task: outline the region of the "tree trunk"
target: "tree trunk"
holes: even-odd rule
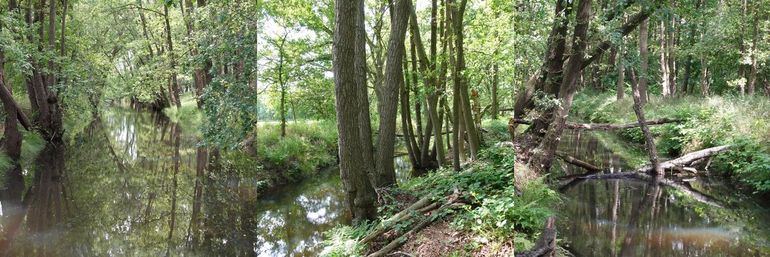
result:
[[[409,17],[410,3],[408,0],[398,0],[391,12],[392,17],[391,22],[391,29],[386,64],[385,77],[385,81],[383,85],[379,90],[380,100],[378,103],[379,114],[380,118],[377,153],[377,172],[375,182],[375,187],[384,187],[396,184],[393,158],[395,138],[396,113],[398,104],[398,90],[404,80],[402,65],[405,53],[404,48],[405,35]]]
[[[645,145],[647,149],[649,158],[652,166],[654,175],[663,175],[663,171],[658,160],[658,158],[654,141],[646,121],[642,107],[641,96],[638,85],[633,87],[632,86],[633,92],[634,103],[633,108],[635,113],[641,129],[645,138]],[[632,81],[637,82],[638,81],[632,68],[631,73]],[[635,82],[631,85],[637,84]]]
[[[2,101],[3,108],[5,112],[4,132],[2,140],[2,145],[4,153],[10,158],[12,169],[16,169],[21,156],[22,136],[18,128],[17,115],[16,114],[20,111],[13,98],[10,85],[6,85],[5,81],[4,66],[5,64],[4,53],[2,49],[0,49],[0,90],[3,90],[0,94],[0,101]],[[2,29],[2,21],[0,21],[0,29]],[[6,171],[0,171],[2,174],[6,174]],[[6,183],[0,184],[3,185]]]
[[[676,45],[677,27],[676,17],[672,15],[672,16],[669,20],[670,26],[667,30],[667,55],[668,79],[669,91],[672,96],[676,94],[676,88],[677,90],[676,82],[677,76],[676,53]]]
[[[364,10],[364,0],[357,0],[356,30],[355,57],[354,63],[357,75],[356,78],[356,89],[358,93],[359,103],[359,125],[362,148],[362,153],[370,179],[372,182],[376,171],[374,155],[374,147],[372,144],[372,132],[368,86],[366,55],[366,36]]]
[[[419,62],[419,70],[424,76],[424,84],[429,89],[426,103],[427,115],[427,126],[421,142],[423,150],[421,159],[423,163],[428,164],[435,161],[439,166],[443,165],[445,153],[440,131],[442,126],[440,119],[438,106],[439,96],[444,89],[439,86],[443,84],[446,68],[445,63],[442,59],[437,76],[435,71],[436,65],[431,61],[425,51],[422,41],[416,15],[414,8],[410,8],[410,16],[411,40],[416,50],[416,55]],[[430,155],[429,146],[431,135],[434,139],[434,148],[438,156],[435,160]],[[435,43],[435,37],[431,37],[431,48],[433,48]],[[446,50],[446,36],[442,47]],[[429,57],[434,60],[434,56]]]
[[[641,98],[641,105],[647,104],[648,96],[648,82],[648,49],[648,35],[649,19],[645,18],[640,24],[639,33],[639,43],[640,65],[640,70],[638,80],[638,88]]]
[[[660,32],[659,37],[660,49],[659,53],[660,55],[660,62],[659,62],[661,70],[661,84],[662,94],[665,98],[671,95],[669,82],[670,70],[668,64],[669,64],[667,55],[668,51],[667,36],[668,33],[666,29],[665,19],[662,19],[660,23]]]
[[[701,68],[700,83],[701,95],[705,97],[709,95],[709,90],[708,71],[708,67],[705,58],[701,58]]]
[[[169,61],[171,73],[170,82],[170,88],[169,93],[171,97],[172,102],[176,105],[177,108],[181,107],[180,95],[178,81],[176,69],[176,59],[173,47],[173,43],[171,33],[172,33],[170,25],[169,18],[168,5],[164,4],[164,19],[165,25],[166,41],[168,49]]]
[[[616,59],[616,64],[618,75],[616,83],[616,96],[617,100],[620,100],[624,98],[625,88],[625,64],[624,59],[622,54],[622,50],[620,50],[617,58]]]
[[[461,116],[464,123],[464,128],[467,134],[469,144],[470,156],[472,160],[476,160],[480,144],[480,138],[477,130],[475,124],[471,107],[470,98],[468,90],[467,80],[464,74],[465,70],[464,49],[464,44],[463,19],[467,0],[460,0],[459,6],[453,4],[453,11],[452,18],[455,40],[456,60],[453,73],[454,81],[458,86],[460,99],[460,106]]]
[[[752,37],[751,58],[751,65],[749,73],[748,84],[748,95],[754,95],[756,86],[757,75],[758,69],[758,63],[757,50],[758,38],[760,37],[759,32],[758,23],[760,22],[757,16],[758,15],[757,6],[754,6],[753,11],[753,33]],[[756,5],[756,2],[753,3]]]
[[[284,77],[284,72],[285,44],[286,38],[288,34],[284,34],[278,46],[279,51],[278,74],[278,83],[280,87],[280,112],[281,122],[280,126],[281,130],[281,138],[285,138],[286,134],[286,117],[287,113],[286,108],[286,90],[287,92],[286,83]]]
[[[555,110],[554,120],[552,125],[546,134],[539,147],[541,150],[541,155],[535,155],[530,164],[534,169],[542,172],[550,169],[562,133],[565,127],[567,117],[571,108],[573,98],[577,88],[577,80],[580,75],[583,64],[583,58],[587,44],[587,34],[592,14],[591,8],[592,0],[581,0],[578,7],[576,15],[576,22],[572,39],[572,55],[567,64],[559,93],[561,104]]]
[[[531,98],[535,91],[542,91],[549,97],[559,97],[559,88],[562,80],[562,76],[565,59],[566,41],[569,23],[569,17],[572,10],[573,1],[567,1],[561,0],[556,3],[555,10],[555,17],[560,17],[554,23],[548,41],[548,49],[545,54],[544,59],[544,64],[537,77],[533,78],[532,83],[528,82],[528,88],[517,96],[514,108],[514,118],[520,118],[525,116],[525,109],[534,108],[534,102]],[[544,136],[550,124],[553,117],[551,112],[547,111],[540,118],[533,121],[533,125],[528,128],[527,133],[535,136],[531,146],[536,146],[541,142],[537,141]]]
[[[154,49],[153,51],[151,40],[148,32],[146,15],[144,13],[143,8],[142,1],[137,1],[138,7],[141,9],[138,12],[140,19],[140,21],[142,28],[143,35],[145,39],[145,42],[147,46],[150,57],[154,57]]]
[[[359,124],[361,101],[359,95],[355,65],[356,19],[358,12],[358,5],[360,0],[335,0],[335,24],[333,48],[333,68],[335,85],[337,125],[339,135],[338,140],[341,178],[347,194],[348,205],[351,210],[354,223],[359,223],[376,217],[376,193],[370,182],[366,170],[368,166],[363,158]]]
[[[493,72],[492,76],[491,95],[491,116],[493,120],[496,120],[498,116],[499,109],[498,94],[498,74],[499,68],[497,63],[496,63],[494,64],[493,65],[492,72]]]
[[[212,67],[212,63],[210,59],[206,58],[203,63],[201,68],[200,64],[195,65],[194,74],[195,94],[197,101],[197,105],[200,109],[204,103],[202,98],[203,92],[212,79],[209,72]],[[205,0],[198,0],[197,3],[198,8],[205,7],[206,3]],[[190,22],[188,34],[194,29],[194,25]],[[193,55],[198,55],[198,50],[194,48]],[[257,26],[255,26],[258,32],[259,23],[257,21]],[[255,45],[255,48],[258,48],[258,41]],[[254,50],[258,52],[258,49]]]

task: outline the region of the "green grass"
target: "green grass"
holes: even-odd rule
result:
[[[750,186],[757,192],[770,192],[770,150],[767,146],[770,141],[770,104],[770,100],[764,97],[713,96],[706,98],[695,96],[671,98],[653,97],[649,103],[645,105],[645,115],[648,120],[662,118],[682,119],[683,123],[653,126],[651,130],[656,137],[656,145],[658,152],[670,156],[676,156],[684,153],[720,145],[730,144],[735,146],[732,151],[720,156],[715,164],[719,170]],[[636,122],[636,117],[632,108],[632,100],[627,98],[617,102],[614,95],[608,93],[582,92],[576,96],[572,112],[574,116],[592,122],[621,123]],[[619,131],[620,136],[635,143],[643,143],[642,132],[638,128]]]

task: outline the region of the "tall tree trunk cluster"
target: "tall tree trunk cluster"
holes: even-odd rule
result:
[[[567,47],[566,40],[569,24],[569,13],[572,9],[572,2],[564,1],[558,1],[555,6],[555,19],[548,42],[543,65],[534,83],[528,83],[527,88],[517,95],[514,107],[514,119],[523,117],[535,108],[533,96],[539,91],[548,97],[554,97],[559,100],[559,104],[554,107],[542,110],[525,134],[523,143],[530,149],[537,147],[533,154],[529,158],[529,165],[538,171],[546,171],[550,168],[572,104],[572,100],[577,90],[577,82],[584,69],[592,63],[600,59],[603,53],[611,48],[612,44],[609,40],[601,41],[596,46],[588,48],[589,34],[589,23],[592,18],[592,4],[590,0],[582,0],[577,3],[573,33],[569,47]],[[627,35],[640,25],[644,28],[645,22],[655,8],[644,5],[639,12],[627,18],[625,22],[615,31],[622,36]],[[645,88],[640,85],[639,90],[643,99],[646,93],[641,91]],[[640,48],[646,50],[646,42],[640,42]],[[631,5],[623,5],[619,13]],[[515,130],[515,126],[511,126],[511,131]],[[642,35],[647,31],[640,31]],[[609,19],[615,19],[614,15]]]
[[[62,125],[62,114],[58,99],[58,92],[54,91],[54,87],[63,79],[57,76],[57,63],[52,59],[48,59],[46,67],[30,57],[29,61],[32,67],[32,72],[26,78],[28,94],[34,115],[34,125],[44,138],[49,141],[61,141],[63,132]],[[41,0],[37,2],[29,1],[26,11],[27,23],[29,27],[38,26],[37,37],[28,34],[28,40],[32,41],[36,37],[38,42],[31,42],[38,46],[39,51],[53,53],[59,55],[65,52],[64,38],[66,34],[65,27],[58,27],[66,25],[66,13],[68,2],[64,0],[61,15],[57,16],[58,10],[57,3],[62,1],[52,0]],[[57,49],[56,38],[60,39],[61,43]],[[47,20],[48,24],[44,25]]]
[[[671,15],[673,17],[663,17],[660,22],[660,34],[659,36],[660,48],[659,55],[660,53],[661,82],[662,94],[664,97],[676,95],[676,78],[677,72],[675,51],[676,25],[677,23],[676,18]]]
[[[374,68],[385,71],[373,71],[379,121],[375,147],[371,144],[372,138],[367,83],[366,38],[363,1],[336,0],[336,27],[334,38],[334,65],[341,173],[353,213],[357,220],[371,218],[376,197],[374,188],[388,187],[396,183],[393,159],[399,109],[401,129],[410,160],[413,165],[413,176],[419,176],[430,170],[449,164],[446,153],[447,149],[452,149],[452,165],[459,170],[461,158],[465,157],[466,149],[471,160],[476,158],[481,142],[478,127],[479,110],[475,114],[471,107],[471,100],[465,69],[463,21],[467,0],[453,1],[432,0],[431,11],[430,38],[427,48],[422,39],[416,13],[409,0],[397,0],[390,2],[391,28],[386,51],[377,49],[386,47],[379,42],[379,23],[374,23],[375,38],[369,42],[374,61]],[[446,84],[452,82],[452,103],[446,95]],[[355,4],[355,10],[351,10],[350,4]]]

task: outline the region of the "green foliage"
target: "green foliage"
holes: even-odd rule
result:
[[[257,130],[258,138],[256,142],[257,146],[257,157],[267,170],[283,172],[283,176],[291,180],[299,179],[323,167],[331,165],[336,161],[336,147],[337,137],[335,124],[331,122],[306,121],[301,123],[289,123],[287,127],[287,137],[281,138],[280,134],[280,124],[273,122],[266,124],[261,124]]]
[[[527,183],[523,189],[521,195],[517,195],[513,187],[508,187],[500,194],[483,199],[480,206],[472,209],[468,208],[468,214],[458,216],[454,224],[460,227],[481,235],[497,239],[501,239],[510,238],[511,235],[515,235],[516,231],[520,231],[528,234],[532,234],[539,230],[542,225],[543,220],[552,214],[549,207],[554,202],[558,201],[558,194],[549,188],[540,180]]]
[[[194,96],[190,94],[186,94],[181,97],[181,107],[172,106],[164,109],[163,112],[172,122],[180,124],[182,128],[186,131],[198,131],[202,120],[202,115],[196,104],[197,104]]]
[[[739,139],[733,143],[732,150],[718,157],[716,162],[721,170],[729,171],[743,182],[751,186],[757,192],[770,192],[770,149],[765,145],[760,145],[755,142],[744,139]]]
[[[495,120],[490,119],[482,121],[482,128],[486,129],[486,132],[482,135],[484,135],[484,142],[485,146],[490,147],[498,142],[511,141],[509,130],[508,132],[508,123],[507,118],[500,118]]]
[[[320,255],[320,256],[331,257],[361,256],[364,251],[364,245],[358,243],[359,239],[366,235],[371,227],[372,226],[366,224],[354,227],[348,226],[338,226],[324,233],[326,240],[323,241],[324,248]]]

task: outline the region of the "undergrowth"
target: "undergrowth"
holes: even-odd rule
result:
[[[542,179],[534,179],[527,177],[530,181],[516,181],[513,170],[515,165],[518,173],[527,173],[519,170],[520,166],[516,165],[514,151],[508,147],[489,147],[480,151],[478,160],[463,167],[462,171],[456,172],[447,168],[437,170],[422,177],[412,178],[399,185],[398,191],[407,193],[418,197],[430,196],[434,199],[440,199],[455,192],[462,192],[469,202],[462,208],[449,212],[440,213],[431,218],[447,220],[453,229],[460,231],[479,239],[485,244],[503,243],[512,240],[519,250],[528,248],[545,220],[551,214],[551,207],[559,201],[558,194],[543,183]],[[367,247],[357,243],[374,225],[366,224],[362,226],[352,227],[348,226],[338,227],[326,233],[324,256],[360,256]],[[493,146],[496,136],[507,140],[507,126],[501,121],[485,121],[486,139]],[[397,208],[384,206],[379,209],[385,217],[381,217],[379,222],[386,220],[388,214],[395,213]],[[408,230],[411,224],[396,224],[396,229]],[[475,247],[471,247],[468,251],[472,252]]]

